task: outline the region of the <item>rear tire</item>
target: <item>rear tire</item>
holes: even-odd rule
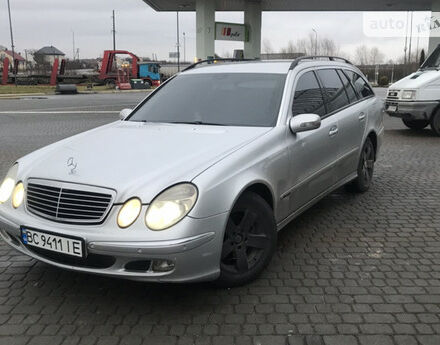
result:
[[[430,122],[430,125],[433,132],[438,136],[440,136],[440,110],[438,111],[432,115]]]
[[[414,120],[402,119],[402,120],[405,125],[406,126],[411,129],[419,130],[423,129],[429,125],[429,120]]]
[[[105,80],[105,82],[106,88],[111,89],[115,89],[116,85],[116,81],[113,79],[109,79]]]
[[[264,199],[257,194],[250,192],[245,192],[238,200],[232,210],[227,223],[222,249],[220,268],[220,276],[215,284],[222,287],[232,287],[246,284],[257,278],[259,274],[263,271],[270,261],[276,249],[277,239],[277,228],[272,209]]]
[[[375,156],[376,155],[374,146],[370,138],[367,138],[361,153],[357,171],[358,175],[356,179],[349,183],[346,187],[350,192],[361,193],[368,191],[372,182],[374,170]]]
[[[152,87],[152,82],[149,80],[145,80],[144,83],[147,87],[149,89],[153,88]]]

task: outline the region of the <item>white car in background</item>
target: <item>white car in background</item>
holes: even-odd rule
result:
[[[433,132],[440,137],[440,45],[436,50],[430,55],[418,71],[404,78],[390,86],[387,94],[385,111],[391,116],[401,118],[403,122],[408,128],[420,130],[430,125]]]

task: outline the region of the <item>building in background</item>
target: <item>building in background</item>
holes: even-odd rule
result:
[[[8,58],[10,63],[10,67],[12,70],[12,66],[13,56],[12,51],[9,50],[5,47],[0,45],[0,69],[3,70],[3,59]],[[15,52],[14,53],[14,58],[15,60],[18,64],[18,70],[20,71],[24,70],[25,66],[25,60],[19,53]]]
[[[64,57],[66,55],[61,51],[53,46],[46,46],[36,51],[34,55],[34,59],[37,63],[42,64],[53,64],[55,59],[59,59]]]

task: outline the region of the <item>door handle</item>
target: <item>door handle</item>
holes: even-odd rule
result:
[[[363,121],[366,117],[366,114],[363,112],[362,111],[359,115],[359,121]]]
[[[338,132],[338,128],[337,126],[333,126],[333,128],[332,126],[329,132],[329,135],[330,137],[335,136]]]

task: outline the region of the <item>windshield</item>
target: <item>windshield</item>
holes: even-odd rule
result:
[[[426,60],[421,67],[421,69],[438,68],[439,68],[440,62],[440,47],[437,47],[433,52]]]
[[[128,121],[137,121],[171,123],[183,123],[232,126],[247,126],[270,127],[275,126],[281,101],[286,75],[279,74],[245,73],[232,73],[226,74],[215,73],[211,74],[198,74],[180,75],[170,81],[154,94],[130,117]]]

